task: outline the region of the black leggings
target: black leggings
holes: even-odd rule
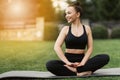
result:
[[[77,71],[78,73],[88,71],[92,71],[93,72],[97,70],[98,69],[99,69],[105,65],[109,62],[109,56],[106,54],[99,54],[101,55],[97,55],[92,58],[89,59],[84,66],[78,67],[77,66]],[[47,70],[54,74],[58,76],[75,76],[76,74],[77,73],[73,72],[63,65],[65,65],[65,63],[63,61],[59,60],[50,60],[52,61],[48,61],[46,65]],[[71,62],[79,62],[83,59],[84,55],[85,54],[77,54],[65,53],[66,58]]]

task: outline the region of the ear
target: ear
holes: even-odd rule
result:
[[[80,12],[77,12],[77,17],[80,17]]]

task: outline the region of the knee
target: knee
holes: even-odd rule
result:
[[[52,61],[48,61],[46,64],[46,67],[48,71],[51,71],[52,70],[51,66],[52,68]]]
[[[101,58],[106,65],[110,60],[110,58],[108,54],[101,54],[101,56],[100,54]]]
[[[110,60],[110,56],[106,54],[105,57],[107,64]]]
[[[51,60],[47,62],[46,65],[47,70],[53,73],[54,73],[54,70],[55,72],[58,66],[57,61],[55,60]]]
[[[48,61],[46,64],[47,69],[48,67],[52,67],[53,65],[53,61],[51,60],[52,61]]]

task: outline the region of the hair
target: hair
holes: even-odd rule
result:
[[[69,7],[71,6],[75,8],[76,12],[79,12],[80,14],[80,18],[82,16],[83,12],[82,8],[79,2],[76,1],[71,3],[70,2]]]

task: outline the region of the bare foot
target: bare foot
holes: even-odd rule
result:
[[[76,68],[68,66],[69,65],[63,65],[73,72],[77,72]]]
[[[77,76],[88,76],[92,74],[92,71],[84,71],[86,72],[77,73]]]

